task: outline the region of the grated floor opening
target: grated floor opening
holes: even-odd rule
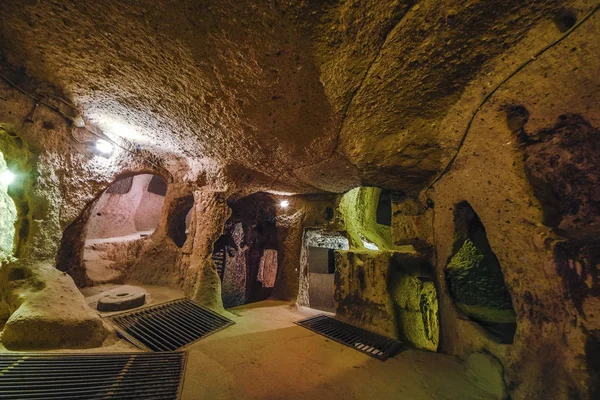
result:
[[[296,322],[297,325],[301,326],[368,355],[384,361],[388,358],[394,356],[405,347],[401,342],[366,330],[338,320],[323,314],[322,314]]]
[[[166,352],[164,353],[119,353],[105,354],[7,353],[0,354],[0,399],[131,399],[178,400],[181,389],[183,373],[185,366],[186,352]]]
[[[160,352],[177,350],[215,332],[234,324],[234,322],[188,299],[180,299],[106,317],[111,320],[121,334],[135,345],[143,349]]]

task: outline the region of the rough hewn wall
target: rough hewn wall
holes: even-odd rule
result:
[[[600,26],[596,15],[508,80],[482,105],[481,101],[513,71],[570,28],[563,7],[579,18],[597,4],[591,0],[555,1],[426,1],[230,2],[162,3],[49,1],[25,2],[9,0],[0,3],[0,70],[26,91],[39,94],[33,99],[3,81],[0,87],[0,121],[12,135],[0,148],[7,161],[16,163],[30,177],[14,197],[17,213],[15,254],[20,260],[2,267],[0,285],[3,307],[11,314],[2,338],[26,338],[32,326],[26,316],[64,335],[34,337],[39,346],[88,346],[98,344],[106,333],[88,309],[73,307],[89,333],[86,343],[74,339],[73,323],[60,308],[44,307],[60,290],[70,304],[83,304],[70,278],[53,268],[57,254],[61,270],[73,272],[80,257],[80,238],[90,204],[119,173],[152,172],[166,175],[174,186],[160,221],[164,230],[151,237],[133,269],[149,281],[185,286],[187,295],[219,310],[219,281],[210,254],[228,216],[227,197],[235,191],[246,194],[261,190],[303,193],[326,191],[341,193],[361,185],[380,186],[414,198],[441,171],[460,146],[460,153],[451,169],[422,198],[421,204],[397,206],[390,245],[412,244],[435,262],[435,283],[440,298],[441,350],[465,358],[474,352],[486,352],[500,361],[511,398],[586,398],[598,396],[598,295],[596,231],[596,192],[588,187],[596,183],[593,132],[600,123],[598,65]],[[457,310],[449,295],[444,272],[455,242],[454,207],[467,200],[484,224],[490,245],[497,257],[518,318],[514,344],[500,344]],[[306,227],[331,227],[324,200],[294,197],[290,209],[277,215],[280,266],[274,292],[280,298],[297,298],[302,237]],[[33,107],[42,100],[70,115],[77,111],[58,99],[40,93],[64,96],[45,82],[56,84],[92,119],[116,137],[126,136],[154,155],[151,162],[121,151],[109,159],[98,158],[81,142],[88,134],[71,127],[47,106]],[[173,219],[192,192],[196,200],[189,237],[181,249],[172,239]],[[587,146],[563,144],[583,133]],[[416,309],[407,301],[405,311]]]
[[[597,175],[588,156],[595,142],[587,139],[585,145],[565,150],[560,143],[579,136],[582,129],[569,129],[567,121],[576,118],[578,127],[588,123],[595,127],[600,125],[598,66],[597,61],[600,42],[590,39],[600,35],[600,19],[596,15],[558,45],[550,49],[502,86],[478,113],[452,170],[438,182],[429,194],[434,203],[434,242],[437,255],[437,281],[441,291],[440,313],[442,329],[441,350],[466,357],[470,352],[484,350],[498,358],[504,366],[504,376],[509,392],[514,399],[535,398],[592,398],[598,394],[597,347],[600,326],[594,306],[578,307],[583,304],[597,304],[597,283],[593,257],[586,257],[581,251],[563,252],[565,243],[575,244],[589,229],[589,216],[578,225],[568,222],[576,220],[578,209],[588,216],[591,185],[579,193],[580,175],[595,181]],[[450,298],[444,276],[444,269],[451,255],[454,238],[454,209],[461,201],[467,201],[477,213],[485,227],[489,242],[500,263],[517,316],[517,330],[513,345],[499,344],[474,323],[460,316]],[[494,87],[512,69],[561,34],[556,25],[549,21],[535,28],[520,44],[487,70],[485,75],[473,81],[443,122],[443,131],[465,131],[470,116],[480,101],[482,88]],[[565,200],[572,198],[572,209],[555,202],[551,211],[544,207],[554,199],[536,188],[551,188],[555,184],[573,188],[570,193],[554,193]],[[515,105],[526,109],[515,117]],[[574,113],[579,117],[560,117]],[[575,232],[574,240],[567,232]]]
[[[2,333],[2,342],[7,348],[87,347],[100,345],[106,336],[108,330],[93,311],[88,307],[70,277],[54,268],[63,230],[91,198],[89,193],[93,193],[102,188],[98,182],[105,181],[114,170],[114,165],[95,159],[85,152],[76,151],[71,147],[78,147],[69,138],[69,131],[61,118],[46,109],[39,109],[33,118],[29,113],[33,106],[29,98],[16,90],[3,86],[0,90],[0,96],[7,100],[0,103],[0,118],[2,126],[0,145],[5,158],[19,177],[12,192],[17,210],[15,260],[3,265],[0,272],[0,299],[7,308],[10,315]],[[76,187],[80,191],[75,197],[61,192],[63,187]],[[70,307],[66,313],[67,303]]]
[[[2,334],[2,343],[8,348],[31,348],[88,347],[101,345],[110,330],[85,303],[71,276],[80,284],[85,284],[86,279],[82,261],[85,228],[93,202],[118,175],[147,172],[154,172],[182,182],[181,186],[200,188],[207,181],[205,170],[197,164],[191,166],[176,160],[164,163],[175,172],[177,178],[173,178],[153,160],[117,149],[109,159],[94,154],[89,145],[73,139],[72,134],[94,140],[90,135],[80,131],[73,132],[70,123],[46,106],[40,106],[32,115],[33,99],[4,83],[0,88],[0,119],[2,126],[1,151],[13,170],[19,174],[19,185],[14,187],[14,196],[18,219],[16,226],[15,261],[3,265],[0,271],[0,296],[3,312],[9,315]],[[155,267],[167,268],[166,282],[181,280],[184,274],[171,274],[173,263],[160,264],[160,258],[145,267],[156,275],[162,272]],[[53,88],[27,79],[18,83],[35,94],[40,91],[53,92]],[[62,103],[46,99],[52,108]],[[168,246],[164,247],[168,255]]]

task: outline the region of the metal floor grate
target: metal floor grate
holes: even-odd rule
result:
[[[296,324],[306,328],[340,343],[346,345],[366,354],[379,359],[383,361],[399,352],[404,346],[401,342],[383,336],[354,326],[325,315],[322,314],[296,322]]]
[[[234,322],[214,312],[203,307],[188,299],[180,299],[107,317],[113,322],[124,337],[140,348],[153,351],[173,351],[189,344],[210,334],[234,324]]]
[[[0,399],[132,399],[177,400],[179,396],[185,364],[186,353],[180,352],[156,353],[70,354],[0,353]]]

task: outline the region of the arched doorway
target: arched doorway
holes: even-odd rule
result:
[[[167,187],[166,182],[160,176],[148,174],[139,174],[118,179],[109,186],[92,207],[85,230],[85,243],[83,259],[87,277],[94,284],[112,282],[121,280],[123,257],[134,244],[132,243],[152,234],[158,225],[160,218]]]
[[[238,306],[243,304],[265,300],[270,297],[274,287],[277,274],[278,264],[276,214],[276,207],[275,202],[270,195],[263,193],[257,193],[238,200],[229,204],[232,210],[232,214],[225,227],[224,233],[214,245],[213,259],[222,281],[222,297],[223,303],[226,308]]]

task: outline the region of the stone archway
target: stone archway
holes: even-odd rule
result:
[[[166,188],[166,181],[157,175],[141,173],[123,175],[116,179],[89,204],[72,224],[65,229],[59,250],[57,268],[71,275],[79,288],[94,284],[118,281],[122,281],[126,272],[127,258],[135,257],[140,246],[138,240],[148,236],[157,228],[160,219]],[[164,185],[165,190],[158,194],[151,189]],[[155,176],[161,181],[161,185],[151,184],[156,181]]]

